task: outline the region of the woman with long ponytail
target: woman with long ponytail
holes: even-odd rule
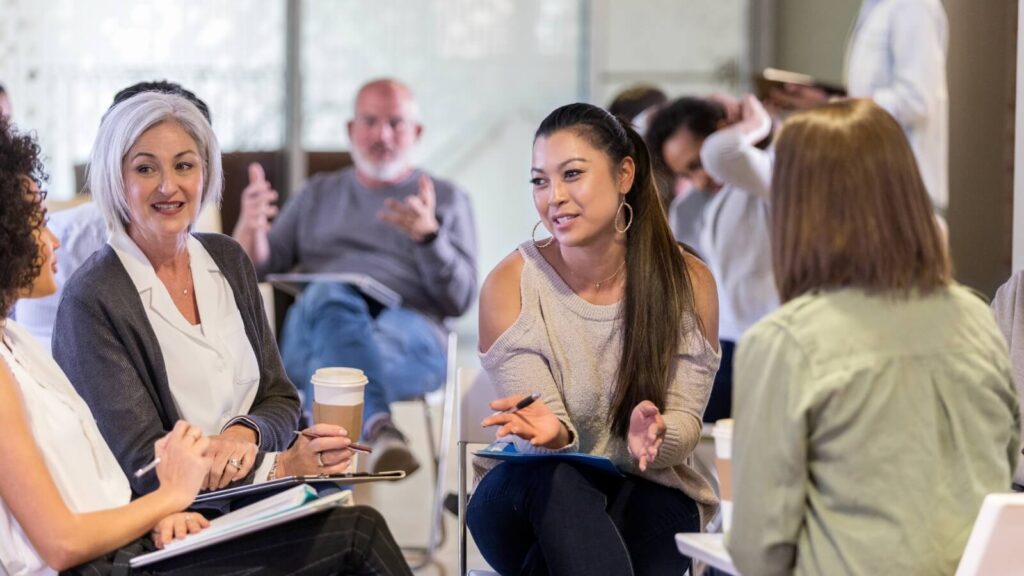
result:
[[[708,268],[673,241],[652,176],[650,158],[644,142],[634,130],[595,105],[573,104],[556,109],[542,122],[535,135],[531,173],[534,203],[540,217],[532,240],[524,243],[491,272],[481,292],[480,345],[482,364],[503,396],[491,405],[497,411],[512,407],[524,396],[538,392],[541,398],[523,410],[487,418],[482,425],[497,427],[497,436],[524,453],[578,452],[608,457],[622,473],[622,477],[550,458],[527,464],[477,462],[486,471],[469,505],[468,524],[487,562],[501,573],[614,574],[683,574],[689,562],[675,550],[674,533],[698,530],[717,502],[709,485],[686,464],[700,436],[701,418],[719,362],[716,288]],[[550,232],[550,238],[537,238],[540,227]]]

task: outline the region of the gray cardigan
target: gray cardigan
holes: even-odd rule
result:
[[[1024,281],[1024,272],[1018,271],[1008,281],[999,288],[991,304],[998,325],[1007,342],[1018,399],[1024,404]],[[1024,457],[1018,461],[1014,476],[1014,483],[1024,486]],[[1021,436],[1024,441],[1024,419],[1022,419]]]
[[[153,458],[153,443],[168,432],[180,418],[172,397],[161,349],[134,284],[113,249],[108,244],[94,254],[72,277],[65,288],[57,315],[53,340],[54,357],[90,408],[105,439],[131,483],[134,498],[152,491],[159,486],[155,473],[136,480],[133,473]],[[260,369],[259,388],[247,418],[257,427],[261,452],[285,450],[293,440],[299,414],[299,402],[296,390],[285,374],[276,343],[267,321],[253,266],[241,247],[229,237],[217,234],[195,234],[221,270],[230,285]]]

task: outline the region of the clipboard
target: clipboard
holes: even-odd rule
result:
[[[372,298],[387,308],[396,308],[401,305],[402,297],[397,292],[371,277],[365,274],[353,273],[285,273],[281,274],[270,274],[265,277],[267,281],[287,292],[290,292],[292,296],[296,296],[302,291],[292,286],[317,282],[332,282],[349,284],[354,286],[367,296]]]
[[[841,97],[848,96],[845,87],[819,80],[809,75],[790,71],[772,68],[765,68],[761,74],[755,76],[755,80],[757,97],[763,101],[769,98],[771,90],[775,88],[780,88],[787,84],[811,87],[820,89],[830,96]]]
[[[381,481],[395,481],[403,479],[407,474],[403,471],[386,471],[378,473],[350,473],[326,476],[288,476],[265,482],[227,488],[201,494],[193,501],[192,506],[225,500],[230,500],[238,498],[272,494],[300,485],[308,485],[315,489],[327,486],[350,485]]]
[[[342,506],[350,494],[346,491],[340,492],[318,499],[314,489],[307,485],[294,487],[287,491],[247,507],[243,508],[211,521],[209,527],[200,532],[169,543],[163,549],[134,557],[129,561],[132,568],[144,566],[223,542],[254,532],[282,524],[307,516]]]
[[[480,450],[474,452],[475,456],[500,460],[515,463],[523,463],[549,459],[561,460],[586,466],[620,477],[626,476],[606,457],[576,452],[530,453],[519,452],[512,442],[497,441]]]

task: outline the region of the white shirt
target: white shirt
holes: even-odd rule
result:
[[[190,236],[187,242],[195,295],[202,324],[198,327],[190,324],[174,304],[168,291],[143,253],[126,234],[113,234],[110,244],[137,288],[148,318],[159,343],[171,393],[180,416],[203,430],[204,434],[217,435],[235,416],[248,414],[257,393],[260,375],[257,359],[248,337],[230,285],[212,258],[199,241]]]
[[[940,0],[864,0],[847,50],[846,79],[849,96],[871,98],[899,122],[907,136],[933,203],[937,208],[945,209],[948,203],[948,104],[946,62],[948,39],[948,20]]]
[[[701,162],[708,174],[723,185],[706,206],[701,231],[700,251],[707,260],[717,283],[719,300],[719,335],[722,340],[736,342],[757,321],[780,306],[780,301],[775,283],[770,242],[770,208],[768,200],[772,173],[772,158],[770,153],[756,148],[754,144],[768,136],[772,124],[768,120],[752,134],[746,134],[735,128],[722,129],[705,139],[701,149]]]
[[[27,330],[9,319],[2,334],[12,350],[0,344],[0,356],[11,370],[21,394],[30,430],[53,480],[68,508],[78,514],[124,506],[131,501],[131,488],[118,463],[103,439],[89,409],[56,363]],[[11,576],[55,574],[43,561],[5,504],[0,501],[0,555],[4,568]]]
[[[20,298],[15,306],[14,316],[21,326],[37,338],[47,351],[51,351],[51,342],[54,324],[63,289],[69,279],[91,255],[107,243],[108,235],[102,214],[94,202],[88,202],[69,209],[51,213],[49,217],[48,226],[62,244],[56,253],[58,262],[56,278],[57,290],[53,295],[42,298]]]

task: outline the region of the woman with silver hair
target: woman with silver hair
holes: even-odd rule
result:
[[[213,463],[205,488],[215,490],[235,481],[253,482],[294,474],[340,473],[347,468],[351,458],[346,430],[318,425],[295,440],[300,405],[294,388],[284,373],[248,257],[228,236],[192,233],[202,207],[219,202],[222,186],[220,148],[209,124],[194,105],[182,97],[145,92],[112,107],[101,121],[89,168],[90,187],[110,232],[109,244],[79,270],[69,282],[58,311],[53,347],[54,355],[94,413],[105,436],[126,474],[143,466],[153,457],[149,446],[180,417],[197,425],[210,437]],[[141,496],[156,487],[151,477],[132,480],[133,493]]]
[[[132,473],[153,459],[153,444],[181,418],[198,427],[210,440],[211,467],[203,488],[214,491],[231,483],[253,483],[291,475],[335,474],[347,470],[352,458],[347,431],[337,426],[316,425],[295,436],[300,404],[294,387],[284,374],[276,342],[268,324],[252,265],[245,253],[229,236],[192,232],[202,207],[219,202],[222,188],[221,153],[208,121],[190,101],[177,95],[144,92],[115,105],[103,117],[89,165],[89,186],[110,230],[110,241],[70,279],[58,311],[53,346],[54,356],[94,414],[100,430],[130,482],[135,498],[158,487],[151,475],[137,478]],[[201,516],[194,513],[182,521],[196,523]]]
[[[147,450],[158,454],[153,491],[143,497],[132,499],[132,487],[106,444],[92,412],[57,365],[24,328],[4,316],[18,300],[45,297],[55,292],[59,242],[47,227],[41,187],[44,177],[37,144],[28,136],[16,133],[5,120],[0,119],[0,260],[5,264],[0,271],[0,418],[6,425],[0,440],[0,555],[1,573],[22,575],[135,573],[128,566],[129,559],[210,525],[199,513],[182,512],[209,478],[213,442],[196,426],[179,420]],[[147,574],[289,573],[294,574],[410,574],[381,515],[368,507],[339,508],[153,564],[143,571]],[[108,338],[89,341],[93,348],[85,353],[109,358],[118,345]],[[85,323],[121,322],[112,318],[78,318]],[[115,392],[128,399],[132,393],[124,387]],[[117,277],[110,276],[111,292],[116,292]],[[122,397],[111,395],[109,402],[118,404]],[[131,309],[131,299],[119,303]]]

